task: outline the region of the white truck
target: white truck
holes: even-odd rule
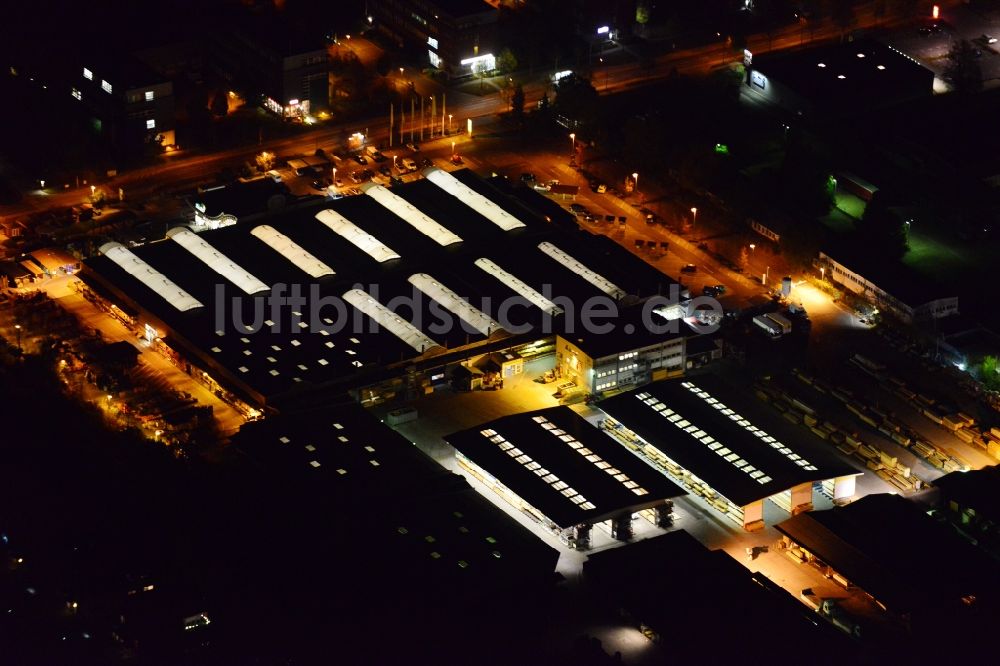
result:
[[[777,339],[791,331],[791,323],[788,319],[777,313],[771,313],[754,316],[753,323],[762,329],[772,338]]]

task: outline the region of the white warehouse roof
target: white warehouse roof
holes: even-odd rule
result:
[[[393,259],[400,259],[401,257],[396,251],[390,248],[373,236],[369,234],[339,213],[328,209],[318,212],[315,217],[322,223],[336,233],[363,251],[378,262],[383,262]]]
[[[440,245],[445,246],[460,242],[462,238],[458,236],[431,218],[404,199],[394,194],[384,187],[371,183],[362,186],[363,192],[422,233],[429,237]]]
[[[435,167],[425,170],[424,174],[427,179],[483,216],[505,231],[526,226],[525,224],[503,209],[491,200],[466,185],[444,170]]]
[[[503,269],[490,259],[480,258],[475,261],[475,265],[499,280],[503,284],[516,292],[538,308],[553,316],[564,313],[563,309],[542,294],[520,279]]]
[[[251,234],[259,239],[283,256],[304,272],[314,278],[336,274],[334,270],[286,236],[269,225],[260,225],[251,230]]]
[[[353,289],[343,294],[344,300],[388,330],[405,343],[421,353],[439,345],[432,339],[424,334],[410,323],[374,299],[367,293],[359,289]]]
[[[168,231],[166,235],[183,247],[213,270],[218,273],[250,295],[268,291],[269,287],[257,278],[224,255],[219,252],[202,238],[186,227],[176,227]]]
[[[544,253],[606,294],[617,300],[625,296],[626,292],[606,278],[590,269],[581,262],[548,241],[539,244],[538,248]]]
[[[181,311],[186,311],[201,307],[203,304],[121,244],[116,242],[109,242],[99,248],[100,252],[156,293],[177,309]]]
[[[423,273],[419,273],[409,276],[408,281],[416,287],[483,335],[488,337],[492,333],[502,328],[499,323],[478,309],[474,307],[453,291],[437,281],[430,275]]]

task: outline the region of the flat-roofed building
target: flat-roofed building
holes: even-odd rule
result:
[[[669,525],[673,498],[683,495],[684,491],[653,469],[624,450],[614,441],[569,408],[564,406],[507,416],[448,436],[445,440],[454,447],[459,466],[492,489],[504,500],[561,538],[572,547],[586,548],[591,545],[591,530],[600,523],[617,540],[627,540],[633,537],[632,523],[637,514],[658,526]]]
[[[795,514],[813,509],[814,484],[828,482],[832,497],[848,498],[854,495],[855,477],[861,473],[821,450],[806,448],[798,437],[787,438],[769,433],[723,401],[720,384],[700,375],[696,380],[655,382],[646,387],[603,400],[597,406],[609,416],[602,423],[603,428],[629,449],[703,499],[708,505],[748,531],[764,527],[764,501],[769,500],[785,512]]]
[[[377,387],[404,375],[414,380],[413,391],[421,390],[420,377],[445,375],[447,369],[498,352],[516,357],[519,347],[583,329],[584,305],[597,299],[626,314],[653,296],[670,293],[676,283],[609,239],[566,233],[552,227],[531,209],[465,170],[446,174],[432,168],[426,178],[393,189],[369,188],[366,195],[259,211],[278,184],[266,180],[204,193],[200,199],[207,220],[235,217],[219,229],[204,223],[170,230],[167,239],[132,248],[109,243],[99,256],[87,259],[80,278],[118,306],[136,314],[139,331],[190,366],[211,388],[223,390],[254,408],[300,400],[304,395],[355,389],[366,400],[387,400]],[[252,196],[255,208],[238,218],[231,214],[242,193]],[[628,335],[618,335],[617,343],[631,345]]]

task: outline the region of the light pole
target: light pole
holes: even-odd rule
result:
[[[452,122],[453,114],[448,114],[448,133],[451,134],[452,132]]]
[[[692,226],[693,228],[696,224],[697,214],[698,211],[696,207],[692,207],[690,210],[692,214]]]
[[[19,356],[22,354],[21,335],[21,324],[15,324],[15,328],[16,332],[18,352]]]
[[[451,143],[451,152],[453,158],[455,154],[455,149],[456,143],[457,142],[453,141]]]
[[[821,279],[825,281],[825,267],[821,267]]]
[[[637,172],[633,172],[632,176],[634,184],[634,189],[636,194],[640,193],[639,192],[638,183],[639,174]]]
[[[337,172],[337,168],[333,166],[332,170],[333,182],[334,187],[336,187],[337,182],[337,178],[336,176]]]
[[[575,140],[576,136],[575,133],[570,133],[569,136],[571,140],[571,154],[575,156]]]

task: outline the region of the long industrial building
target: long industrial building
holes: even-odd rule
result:
[[[504,500],[558,536],[570,547],[584,549],[590,547],[592,527],[600,524],[614,539],[627,540],[633,537],[633,521],[638,516],[662,527],[671,524],[672,499],[687,493],[651,467],[632,455],[568,407],[562,406],[508,416],[445,437],[455,449],[459,466],[490,488]]]
[[[628,448],[745,529],[754,530],[764,527],[764,501],[769,500],[789,514],[812,510],[814,501],[814,484],[822,483],[834,499],[853,497],[856,477],[860,472],[818,449],[806,451],[799,441],[783,440],[771,435],[701,386],[712,382],[710,377],[701,376],[697,380],[656,382],[642,389],[620,394],[602,401],[597,405],[608,416],[602,422],[603,428]]]
[[[187,226],[171,229],[166,240],[135,248],[108,242],[97,257],[87,260],[81,276],[94,292],[128,314],[138,332],[176,357],[178,364],[216,390],[224,391],[253,411],[298,400],[305,394],[375,386],[391,377],[444,376],[443,367],[584,328],[582,306],[591,299],[604,298],[623,311],[638,308],[651,296],[670,293],[676,283],[609,239],[561,231],[523,203],[467,171],[447,172],[431,167],[419,181],[391,189],[366,184],[363,195],[284,210],[266,218],[199,233]],[[377,389],[363,392],[367,400],[380,401]],[[664,336],[697,335],[682,324],[682,332]]]

